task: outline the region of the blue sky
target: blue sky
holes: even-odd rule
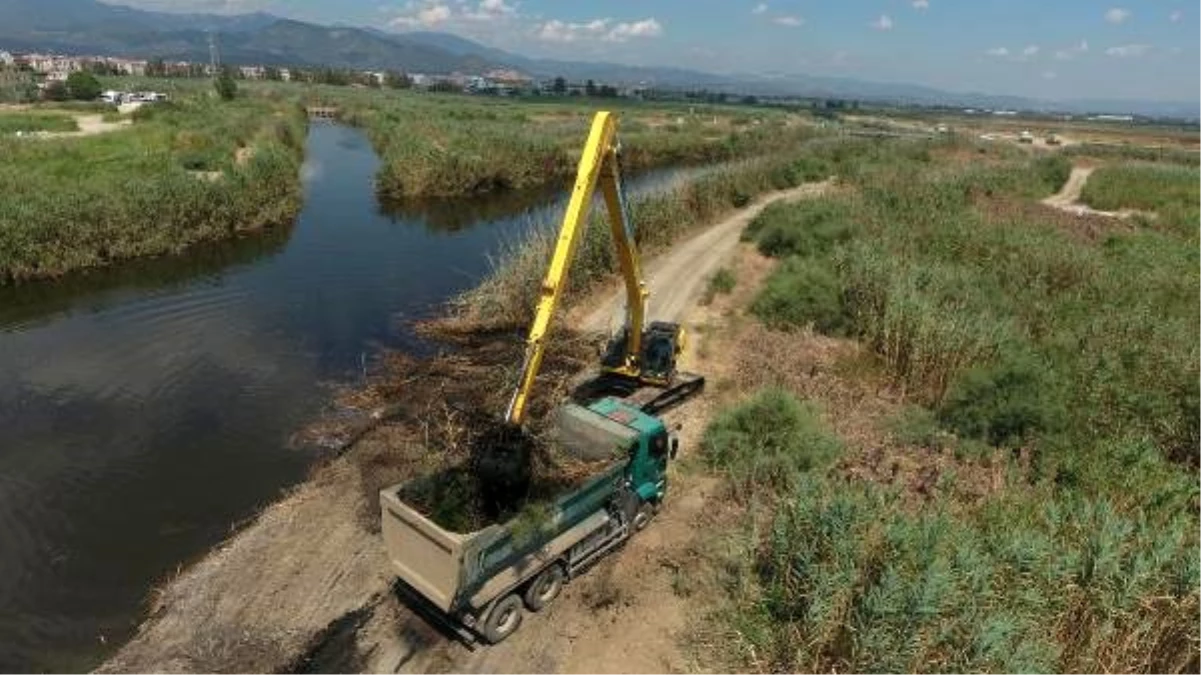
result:
[[[685,67],[713,72],[793,73],[924,84],[954,91],[973,91],[1055,98],[1100,98],[1196,101],[1201,98],[1201,51],[1197,0],[1012,0],[987,2],[979,0],[749,0],[632,0],[605,3],[564,0],[112,0],[152,9],[232,12],[260,10],[316,23],[344,23],[398,31],[431,30],[450,32],[529,56]]]

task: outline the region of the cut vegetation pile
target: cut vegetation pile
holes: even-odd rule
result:
[[[1196,672],[1198,665],[1199,606],[1198,381],[1198,227],[1128,229],[1088,242],[1057,228],[1059,215],[1040,218],[1036,209],[998,218],[980,196],[1035,199],[1058,190],[1063,171],[1020,161],[985,167],[948,167],[925,160],[919,147],[883,143],[845,172],[859,189],[846,195],[766,208],[746,234],[763,253],[782,258],[751,310],[776,331],[775,350],[802,349],[817,339],[852,338],[862,345],[868,367],[909,406],[884,431],[895,445],[866,445],[852,462],[845,442],[822,424],[846,411],[799,399],[805,387],[767,390],[717,416],[704,436],[703,459],[726,476],[730,492],[747,509],[746,526],[719,551],[719,582],[726,593],[705,649],[717,668],[786,671]],[[1137,206],[1162,213],[1196,208],[1196,172],[1186,181],[1177,166],[1114,170],[1109,195],[1138,194],[1149,200]],[[865,476],[856,463],[893,451],[892,468],[947,455],[918,487]],[[993,476],[990,489],[960,491],[956,481],[985,469]],[[815,376],[813,372],[763,376],[787,388]]]
[[[520,514],[538,511],[546,501],[595,474],[599,467],[569,455],[555,444],[548,432],[553,409],[567,398],[569,379],[593,361],[597,345],[589,339],[561,330],[547,351],[528,411],[529,425],[517,440],[500,420],[518,376],[525,340],[518,332],[443,335],[449,350],[423,360],[392,353],[378,379],[347,402],[358,409],[373,408],[384,410],[387,420],[372,433],[362,437],[348,456],[360,472],[363,505],[362,525],[373,532],[379,530],[378,490],[405,481],[405,500],[441,526],[456,532],[471,532]],[[526,443],[528,479],[516,492],[497,492],[495,486],[480,480],[479,458],[514,442]],[[345,435],[345,429],[310,429],[309,436]]]

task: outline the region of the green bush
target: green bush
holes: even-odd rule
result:
[[[903,407],[900,412],[888,420],[889,430],[897,441],[903,444],[926,448],[939,449],[947,444],[950,439],[948,434],[942,430],[934,412],[924,407],[913,405]]]
[[[1054,193],[1059,191],[1067,181],[1070,175],[1072,167],[1071,161],[1063,155],[1056,153],[1038,158],[1034,163],[1034,168],[1039,178],[1045,185],[1048,193]]]
[[[761,253],[774,257],[786,257],[790,255],[812,256],[826,254],[837,244],[850,239],[854,229],[851,212],[843,202],[824,199],[806,201],[794,204],[776,203],[768,206],[752,221],[743,234],[743,238],[756,241]]]
[[[842,300],[842,289],[837,275],[828,262],[812,259],[795,257],[787,260],[772,273],[751,305],[752,312],[771,327],[783,329],[796,328],[811,324],[820,332],[831,335],[846,335],[851,328],[850,319]]]
[[[66,81],[66,86],[70,94],[71,98],[82,101],[91,101],[97,99],[100,95],[102,91],[101,85],[95,76],[88,72],[84,71],[77,71],[70,74]]]
[[[721,412],[706,428],[702,442],[703,457],[709,466],[724,473],[735,486],[749,490],[759,487],[769,488],[784,496],[794,490],[806,472],[823,470],[838,457],[842,449],[840,441],[824,428],[814,407],[779,389],[764,389],[736,407]]]
[[[727,268],[723,267],[713,274],[709,279],[704,293],[702,299],[702,304],[709,304],[717,294],[727,294],[733,291],[736,284],[737,280],[733,272]]]
[[[967,370],[952,386],[939,411],[941,421],[964,436],[982,439],[999,446],[1017,446],[1034,434],[1058,430],[1062,425],[1064,413],[1052,374],[1048,370],[1048,365],[1033,356],[1024,354],[1019,356],[1006,356],[997,363]]]

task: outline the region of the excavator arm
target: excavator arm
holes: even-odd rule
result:
[[[523,421],[530,394],[541,364],[550,323],[566,283],[567,271],[585,231],[594,192],[599,181],[607,208],[610,227],[627,293],[627,342],[625,346],[623,368],[637,373],[637,358],[640,353],[648,292],[643,281],[628,208],[622,187],[617,140],[617,122],[613,113],[601,111],[594,116],[588,139],[579,162],[576,179],[546,275],[541,287],[534,318],[529,333],[519,382],[512,396],[506,415],[508,424],[520,425]]]

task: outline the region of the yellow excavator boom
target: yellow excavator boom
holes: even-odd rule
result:
[[[527,404],[543,355],[549,326],[566,281],[568,268],[586,228],[594,191],[600,180],[608,214],[608,218],[627,292],[627,340],[624,367],[636,371],[637,364],[631,363],[641,352],[641,340],[645,318],[647,291],[642,278],[632,225],[622,189],[617,140],[617,121],[613,113],[602,111],[595,114],[587,141],[580,159],[575,182],[546,275],[542,284],[534,318],[528,336],[520,379],[511,399],[506,415],[506,422],[519,426],[523,422]]]

